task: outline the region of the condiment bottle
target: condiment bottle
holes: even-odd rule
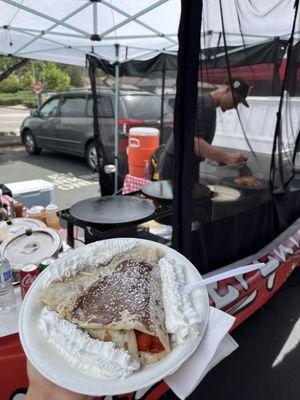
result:
[[[47,206],[46,207],[46,222],[48,227],[53,228],[59,230],[60,228],[59,218],[57,214],[58,210],[58,209],[57,205],[51,203]]]
[[[28,217],[30,218],[39,219],[37,220],[42,220],[42,217],[40,208],[38,206],[35,206],[31,207],[28,211]]]
[[[0,188],[0,221],[4,221],[8,219],[8,212],[3,203],[2,195],[2,191]]]
[[[45,208],[44,206],[35,206],[40,210],[41,216],[41,220],[46,224],[47,222]]]
[[[14,202],[13,209],[14,207],[14,212],[16,217],[19,218],[23,217],[23,207],[24,207],[23,203],[19,202],[15,203]]]

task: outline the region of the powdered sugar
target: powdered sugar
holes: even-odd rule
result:
[[[159,271],[158,267],[147,262],[130,259],[118,264],[111,275],[106,275],[101,277],[82,294],[77,300],[71,312],[71,318],[77,323],[93,323],[112,326],[122,320],[133,321],[138,321],[145,325],[149,330],[155,329],[152,323],[155,318],[164,319],[162,308],[162,298]]]

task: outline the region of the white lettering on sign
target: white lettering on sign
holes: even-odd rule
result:
[[[273,257],[268,255],[268,261],[266,262],[266,266],[260,269],[260,271],[263,277],[265,277],[272,273],[279,267],[280,263],[278,260]]]
[[[237,275],[239,276],[235,276],[235,278],[242,286],[245,290],[248,290],[248,286],[249,287],[247,282],[246,281],[243,277],[242,275]]]
[[[231,285],[227,285],[227,292],[224,294],[220,295],[218,291],[219,288],[218,283],[213,283],[215,284],[208,285],[207,288],[210,298],[214,301],[216,308],[221,309],[232,302],[238,299],[240,294],[238,290],[233,286]]]
[[[273,273],[268,277],[267,282],[267,286],[268,290],[272,290],[273,287],[275,282],[276,273],[275,272]]]
[[[48,175],[47,177],[53,182],[54,186],[61,190],[72,190],[78,188],[85,187],[93,185],[98,184],[98,182],[88,180],[76,177],[71,173],[58,173],[56,174]]]
[[[266,278],[266,290],[272,290],[275,284],[277,271],[282,262],[286,262],[290,255],[294,254],[299,247],[300,236],[298,230],[295,234],[279,245],[267,254],[252,262],[263,262],[267,265],[259,270],[263,278]],[[232,283],[226,284],[225,282],[221,287],[219,283],[215,283],[207,286],[208,293],[217,308],[221,309],[229,305],[238,299],[243,294],[237,289],[237,285],[233,285]],[[236,311],[241,309],[255,300],[257,293],[257,289],[254,292],[249,294],[243,302],[239,306]],[[240,284],[245,291],[249,290],[250,279],[248,282],[243,276],[236,276],[235,278]],[[295,262],[292,266],[292,270],[298,265],[300,264],[300,259],[299,262]],[[225,283],[225,289],[223,288]]]
[[[255,291],[250,294],[250,295],[246,297],[244,301],[235,309],[235,314],[238,311],[242,310],[244,308],[248,305],[252,303],[255,299],[258,293],[258,292],[256,289]]]
[[[299,247],[299,243],[293,238],[295,237],[292,237],[288,239],[298,248]]]
[[[286,260],[286,254],[293,254],[294,252],[294,250],[285,246],[281,245],[279,245],[277,250],[274,250],[274,252],[281,260],[285,262]]]

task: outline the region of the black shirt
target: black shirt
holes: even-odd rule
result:
[[[213,102],[212,96],[208,93],[204,93],[206,94],[201,94],[198,98],[196,115],[195,124],[195,131],[194,136],[198,137],[203,139],[210,144],[212,143],[215,134],[216,124],[216,108]],[[168,140],[166,146],[165,151],[162,155],[159,161],[158,170],[161,179],[172,179],[174,171],[174,137],[175,136],[171,135]],[[195,156],[196,168],[198,168],[199,163],[203,158]],[[197,179],[198,174],[196,174]]]

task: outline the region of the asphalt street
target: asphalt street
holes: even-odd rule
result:
[[[94,197],[99,194],[98,175],[93,175],[87,166],[84,159],[78,157],[65,155],[48,151],[42,151],[41,155],[32,156],[27,153],[22,146],[8,148],[0,148],[0,179],[1,183],[7,183],[24,181],[38,179],[42,179],[54,184],[55,200],[60,209],[68,208],[76,202],[90,197]]]
[[[234,331],[232,335],[239,345],[238,349],[211,371],[201,383],[197,391],[188,398],[192,400],[287,400],[298,400],[300,396],[300,351],[299,347],[300,337],[300,269],[294,271],[288,281],[268,303]],[[69,207],[76,202],[82,199],[98,195],[98,190],[97,176],[92,175],[84,160],[76,157],[45,151],[37,156],[31,156],[26,153],[22,146],[11,148],[0,148],[0,181],[4,183],[35,179],[44,179],[54,184],[56,201],[61,209]]]
[[[13,132],[18,133],[22,122],[29,114],[29,110],[24,110],[12,108],[1,108],[0,106],[0,132]]]

